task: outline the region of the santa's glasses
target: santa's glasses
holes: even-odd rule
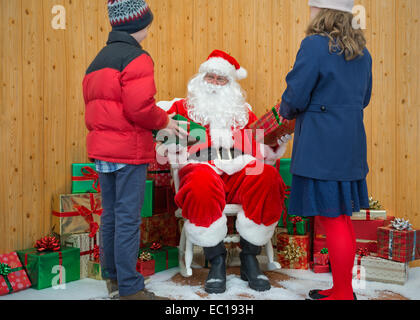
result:
[[[208,73],[204,76],[204,80],[209,83],[212,84],[214,84],[222,86],[226,85],[229,81],[229,80],[227,77],[215,74],[216,73]]]

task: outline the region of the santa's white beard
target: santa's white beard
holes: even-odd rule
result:
[[[204,126],[209,124],[212,146],[216,148],[233,148],[233,130],[241,129],[249,122],[248,105],[246,104],[244,95],[238,83],[232,80],[224,86],[220,86],[207,83],[204,79],[204,74],[198,74],[189,82],[188,87],[187,107],[189,117],[194,121]]]

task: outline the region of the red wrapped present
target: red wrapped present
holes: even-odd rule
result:
[[[27,274],[25,270],[20,261],[16,252],[5,254],[0,254],[0,296],[14,292],[20,291],[25,289],[31,287],[31,283]]]
[[[328,273],[332,270],[330,270],[330,266],[329,264],[325,265],[312,264],[311,267],[312,271],[315,273]]]
[[[378,243],[378,250],[377,252],[379,257],[399,262],[407,262],[420,259],[420,230],[413,230],[410,226],[408,222],[400,219],[395,219],[388,227],[379,227],[377,231]],[[400,223],[404,224],[402,227]]]
[[[253,136],[257,141],[257,142],[261,142],[260,135],[257,130],[264,130],[264,134],[261,138],[264,138],[264,144],[271,145],[277,144],[277,140],[281,137],[287,134],[292,134],[295,129],[295,124],[296,120],[288,120],[284,118],[280,115],[280,104],[278,104],[252,124],[249,125]]]
[[[321,265],[328,265],[329,261],[329,258],[328,249],[324,248],[319,252],[315,253],[314,254],[313,256],[314,264]]]
[[[153,161],[155,162],[150,163],[148,168],[147,175],[147,179],[150,180],[154,180],[154,185],[157,186],[170,186],[171,184],[171,180],[172,178],[170,169],[170,165],[169,163],[163,164],[159,164],[157,160]]]
[[[140,234],[141,237],[140,242],[140,247],[143,248],[145,247],[147,243],[158,242],[168,246],[178,246],[180,237],[180,233],[178,227],[178,221],[174,214],[168,213],[163,213],[161,214],[156,214],[151,217],[142,218],[142,222],[140,228],[141,229]]]
[[[278,262],[281,264],[282,268],[289,269],[309,269],[309,235],[290,235],[286,233],[282,233],[278,234],[277,241],[277,252]]]
[[[150,252],[141,252],[141,253],[137,261],[136,270],[144,276],[149,276],[154,274],[155,272],[155,261],[156,260],[152,259]]]
[[[352,220],[354,230],[356,237],[356,249],[363,248],[367,248],[370,253],[376,253],[378,248],[377,233],[377,229],[387,225],[391,222],[394,217],[387,217],[387,220],[373,220],[369,221],[363,220]],[[319,220],[316,216],[315,218],[313,250],[314,253],[318,252],[327,247],[326,240],[325,232],[323,227]]]

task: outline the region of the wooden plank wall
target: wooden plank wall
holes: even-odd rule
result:
[[[105,45],[110,28],[105,0],[0,0],[0,55],[1,59],[0,134],[0,170],[4,179],[0,186],[0,253],[27,247],[50,230],[50,206],[52,194],[70,192],[70,163],[86,161],[84,111],[81,84],[85,70],[98,51]],[[153,57],[158,91],[157,99],[164,100],[185,96],[187,83],[211,51],[216,48],[232,53],[248,71],[249,77],[241,82],[254,109],[258,116],[279,101],[285,88],[285,76],[292,67],[309,18],[308,0],[148,0],[156,18],[143,45]],[[368,177],[369,192],[381,201],[392,215],[409,218],[416,227],[420,228],[420,71],[420,4],[418,0],[355,0],[366,8],[367,16],[366,38],[374,61],[374,85],[372,101],[364,116],[368,140],[368,159],[371,171]],[[51,10],[56,5],[63,5],[66,10],[66,30],[54,30],[50,24],[54,16]],[[290,144],[286,157],[292,154]]]

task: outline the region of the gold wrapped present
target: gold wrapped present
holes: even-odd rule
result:
[[[53,232],[61,236],[71,234],[88,233],[92,237],[98,232],[100,221],[100,217],[102,213],[101,194],[99,193],[86,193],[82,194],[61,194],[53,197],[52,206],[52,220]]]
[[[98,280],[104,280],[102,277],[101,271],[101,267],[99,262],[97,261],[89,260],[88,263],[88,278],[90,278]]]

